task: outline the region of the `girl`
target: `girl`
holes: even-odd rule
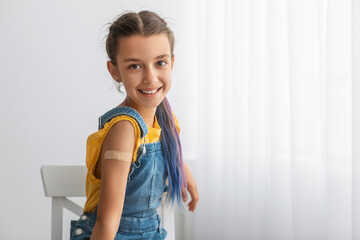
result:
[[[93,240],[120,239],[165,239],[167,234],[166,230],[160,226],[160,218],[156,210],[160,205],[163,193],[167,191],[166,203],[177,201],[180,206],[181,196],[183,201],[187,201],[187,189],[192,197],[188,205],[190,211],[194,211],[199,200],[196,184],[188,167],[183,161],[179,133],[180,129],[176,118],[172,112],[166,96],[171,86],[171,77],[174,61],[174,37],[166,22],[155,13],[148,11],[142,11],[138,13],[127,13],[119,17],[110,27],[106,42],[106,48],[109,59],[107,66],[109,72],[116,82],[124,86],[126,93],[126,98],[120,105],[107,112],[99,118],[99,130],[88,137],[87,144],[86,163],[88,170],[86,181],[86,189],[87,199],[84,209],[84,213],[79,220],[71,222],[71,239],[89,239]]]

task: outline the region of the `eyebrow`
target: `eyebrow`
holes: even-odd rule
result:
[[[164,55],[160,55],[154,59],[159,59],[169,57],[169,54],[162,54]]]
[[[123,62],[140,62],[141,60],[137,58],[126,58],[128,59],[124,59]],[[154,59],[160,59],[164,58],[169,57],[169,54],[163,54],[158,56]]]

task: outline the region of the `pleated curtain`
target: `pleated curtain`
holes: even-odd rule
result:
[[[341,240],[360,239],[359,189],[360,185],[359,169],[360,151],[359,110],[360,106],[359,67],[360,54],[355,39],[359,39],[360,26],[355,7],[359,5],[348,0],[225,0],[187,1],[188,11],[185,22],[189,36],[185,38],[188,71],[185,76],[187,83],[191,82],[191,90],[187,90],[187,102],[192,115],[192,133],[184,136],[185,145],[190,146],[190,164],[198,184],[200,199],[197,211],[193,213],[177,212],[177,235],[180,239],[219,240],[231,239],[252,240]]]

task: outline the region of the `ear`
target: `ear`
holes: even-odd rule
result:
[[[121,82],[121,79],[120,74],[117,68],[113,64],[111,61],[107,61],[107,68],[110,74],[115,81],[120,82]]]
[[[175,57],[174,53],[172,56],[171,63],[171,69],[173,69]]]

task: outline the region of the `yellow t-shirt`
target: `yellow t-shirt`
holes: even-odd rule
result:
[[[136,161],[138,147],[141,145],[140,133],[140,129],[135,119],[129,116],[125,115],[121,115],[113,118],[109,122],[105,123],[103,128],[96,132],[90,135],[87,140],[86,153],[86,163],[88,171],[86,179],[86,193],[87,199],[84,208],[84,212],[93,212],[98,204],[100,192],[100,187],[101,179],[94,177],[95,167],[101,153],[102,144],[108,132],[112,126],[116,123],[120,121],[126,120],[131,122],[134,127],[135,131],[135,145],[132,159],[132,163]],[[161,128],[158,124],[156,117],[155,116],[154,126],[152,127],[147,126],[148,128],[148,132],[146,136],[145,134],[144,141],[146,143],[151,143],[155,142],[160,141]],[[175,123],[178,133],[180,133],[180,129],[177,118],[173,114]]]

